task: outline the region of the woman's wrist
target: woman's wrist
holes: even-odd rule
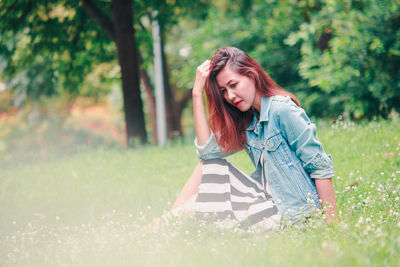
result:
[[[202,100],[203,96],[203,92],[199,92],[195,90],[193,90],[192,93],[192,97],[195,98],[201,98]]]

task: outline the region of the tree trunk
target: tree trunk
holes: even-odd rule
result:
[[[142,101],[140,93],[139,80],[139,68],[134,34],[133,21],[133,8],[131,0],[112,0],[112,8],[114,25],[115,39],[118,53],[118,57],[121,68],[121,74],[123,93],[125,119],[126,123],[128,147],[129,146],[133,145],[132,139],[137,138],[143,143],[147,142]]]
[[[152,140],[154,144],[157,144],[158,142],[157,128],[156,111],[155,97],[153,93],[152,88],[150,81],[150,79],[145,69],[141,68],[140,69],[140,77],[144,87],[146,94],[147,100],[149,107],[152,125]],[[139,52],[138,53],[139,63],[139,67],[142,63],[142,58]]]
[[[164,87],[165,93],[166,108],[167,126],[168,139],[174,139],[175,137],[182,136],[183,133],[180,121],[181,118],[178,113],[178,103],[176,95],[176,92],[174,92],[169,81],[168,65],[166,56],[164,50],[164,36],[163,32],[161,34],[161,50],[163,66]],[[163,27],[160,28],[163,31]]]
[[[168,138],[173,139],[177,137],[181,137],[183,135],[183,131],[181,122],[183,110],[187,103],[192,97],[191,90],[186,91],[183,96],[179,98],[175,89],[171,85],[169,81],[168,63],[164,49],[164,30],[161,24],[160,26],[161,30],[161,49],[163,66],[163,70],[166,107],[167,126]]]
[[[133,22],[133,9],[132,2],[128,0],[112,0],[112,11],[114,20],[112,20],[100,10],[92,0],[82,0],[83,5],[85,10],[88,14],[116,44],[119,62],[121,67],[121,75],[123,91],[124,111],[126,126],[126,132],[128,145],[132,145],[131,140],[135,137],[139,138],[142,143],[147,142],[145,127],[142,101],[140,96],[139,77],[139,68],[134,33]]]
[[[160,24],[161,30],[162,53],[163,61],[164,81],[166,101],[166,105],[168,136],[171,139],[175,137],[180,136],[183,134],[181,123],[181,118],[183,110],[191,96],[190,90],[185,93],[179,100],[175,91],[171,86],[169,82],[168,75],[167,60],[164,51],[164,43],[163,28]],[[117,40],[115,30],[115,23],[108,18],[95,4],[92,0],[82,0],[85,10],[97,23],[112,40],[117,44]],[[149,78],[147,72],[141,68],[140,75],[144,85],[146,94],[148,98],[149,102],[153,128],[153,139],[156,144],[157,142],[157,127],[156,122],[154,94],[153,94]],[[139,62],[138,65],[141,65],[140,54],[137,52]],[[127,105],[125,101],[124,107]],[[128,121],[125,122],[128,126]],[[121,69],[122,71],[122,64]]]

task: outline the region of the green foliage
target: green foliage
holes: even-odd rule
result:
[[[288,0],[276,1],[246,0],[190,1],[160,0],[144,1],[133,1],[134,19],[138,48],[143,59],[142,66],[152,74],[153,51],[151,30],[152,10],[158,10],[157,17],[161,25],[167,54],[169,79],[174,90],[184,92],[192,87],[196,67],[209,57],[215,49],[226,46],[237,46],[259,61],[266,71],[284,88],[296,94],[309,114],[313,116],[337,118],[340,114],[356,119],[371,118],[379,116],[386,118],[392,110],[400,111],[400,3],[395,0],[382,1],[364,0],[310,0],[304,1]],[[115,47],[112,41],[96,23],[85,13],[81,1],[25,1],[0,1],[0,69],[3,78],[15,92],[21,106],[28,100],[57,94],[67,91],[73,96],[80,95],[100,97],[110,92],[111,83],[118,77]],[[111,1],[94,3],[105,15],[111,18]]]
[[[298,91],[304,87],[303,82],[297,72],[297,64],[300,59],[299,47],[289,47],[283,43],[290,32],[296,30],[303,20],[301,11],[297,5],[297,1],[287,0],[289,1],[252,1],[252,5],[246,4],[248,11],[243,14],[242,2],[238,1],[224,1],[217,1],[214,7],[210,9],[208,17],[201,23],[191,23],[184,19],[180,23],[168,36],[167,51],[171,62],[175,63],[175,68],[171,74],[171,79],[180,87],[188,89],[192,87],[196,67],[211,56],[216,49],[227,46],[234,46],[243,50],[258,61],[271,76],[283,87],[290,91]]]
[[[246,6],[249,11],[242,13],[241,1],[217,1],[211,9],[208,18],[199,24],[192,24],[183,19],[178,28],[169,35],[170,44],[167,50],[177,67],[171,74],[173,80],[182,87],[188,88],[192,86],[195,68],[211,55],[215,49],[226,46],[237,46],[259,61],[266,71],[284,88],[295,93],[310,115],[320,117],[328,116],[335,118],[342,113],[355,119],[366,118],[370,119],[376,116],[387,117],[391,110],[400,108],[399,72],[400,58],[399,48],[400,42],[400,4],[396,1],[371,1],[367,0],[351,1],[254,1]]]
[[[110,40],[94,21],[88,18],[80,1],[28,1],[0,2],[0,14],[2,18],[0,22],[0,67],[3,74],[3,79],[8,83],[10,88],[18,92],[15,96],[21,96],[19,102],[23,105],[26,101],[38,99],[43,96],[49,96],[62,92],[68,92],[72,95],[77,95],[84,86],[84,78],[101,62],[109,62],[115,59],[115,49]]]
[[[9,88],[16,91],[16,101],[21,107],[32,100],[37,101],[46,96],[51,96],[63,92],[67,92],[72,96],[92,96],[98,98],[103,96],[110,92],[111,83],[120,76],[115,70],[116,60],[116,53],[112,38],[85,12],[83,2],[78,0],[68,1],[26,1],[0,1],[0,15],[2,19],[0,23],[0,71]],[[134,24],[138,46],[143,62],[142,68],[151,69],[153,48],[152,44],[151,23],[153,16],[152,11],[157,10],[157,18],[161,26],[161,33],[166,35],[171,26],[182,17],[189,19],[202,19],[207,15],[208,1],[155,1],[132,1],[134,12]],[[93,1],[94,9],[98,10],[112,23],[112,1],[100,2]],[[104,71],[104,65],[108,65],[108,70]]]
[[[400,62],[400,5],[398,1],[374,1],[370,0],[350,1],[328,1],[321,1],[320,10],[311,14],[310,21],[302,24],[299,30],[290,34],[285,43],[290,45],[301,44],[301,52],[300,75],[309,83],[312,98],[310,105],[316,108],[312,108],[312,112],[317,113],[323,112],[317,107],[322,104],[330,107],[325,115],[335,115],[345,110],[353,118],[371,118],[379,115],[386,118],[392,109],[400,110],[400,74],[399,70]]]
[[[186,0],[180,1],[170,0],[168,1],[152,0],[150,1],[133,1],[135,14],[135,35],[138,42],[139,49],[143,60],[142,67],[147,70],[151,70],[153,62],[153,43],[151,23],[155,19],[157,19],[160,26],[160,33],[164,38],[164,40],[170,38],[171,34],[171,29],[183,19],[186,23],[197,23],[208,16],[208,10],[211,4],[209,0],[200,0],[196,1]],[[173,62],[175,70],[176,67],[174,58],[167,63]],[[178,84],[176,89],[182,89]],[[172,46],[177,46],[175,42]],[[170,54],[168,54],[168,59],[170,59]],[[158,11],[154,13],[154,15],[152,11]],[[189,34],[186,32],[182,34]]]
[[[15,90],[14,106],[20,107],[24,105],[28,99],[38,99],[42,97],[49,97],[57,94],[57,77],[54,73],[53,64],[53,60],[49,59],[44,59],[41,63],[38,59],[35,63],[19,72],[9,83],[9,87]]]

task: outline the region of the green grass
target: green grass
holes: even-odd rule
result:
[[[169,208],[197,162],[193,145],[174,144],[164,149],[145,147],[132,151],[105,149],[85,150],[76,154],[53,159],[48,155],[46,161],[39,160],[11,165],[0,170],[0,265],[17,266],[220,266],[400,266],[400,193],[400,122],[383,121],[358,124],[340,122],[334,125],[323,122],[318,123],[318,134],[327,152],[333,156],[336,175],[334,181],[339,211],[339,222],[335,225],[328,225],[317,220],[305,228],[290,227],[277,232],[227,230],[219,229],[210,225],[200,225],[190,220],[176,222],[158,232],[149,231],[145,226]],[[245,153],[241,152],[228,159],[249,174],[253,168]]]

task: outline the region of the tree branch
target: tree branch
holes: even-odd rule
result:
[[[96,6],[92,0],[82,0],[83,5],[86,12],[92,19],[94,19],[107,35],[114,41],[116,41],[116,38],[114,30],[113,21],[108,17]]]

